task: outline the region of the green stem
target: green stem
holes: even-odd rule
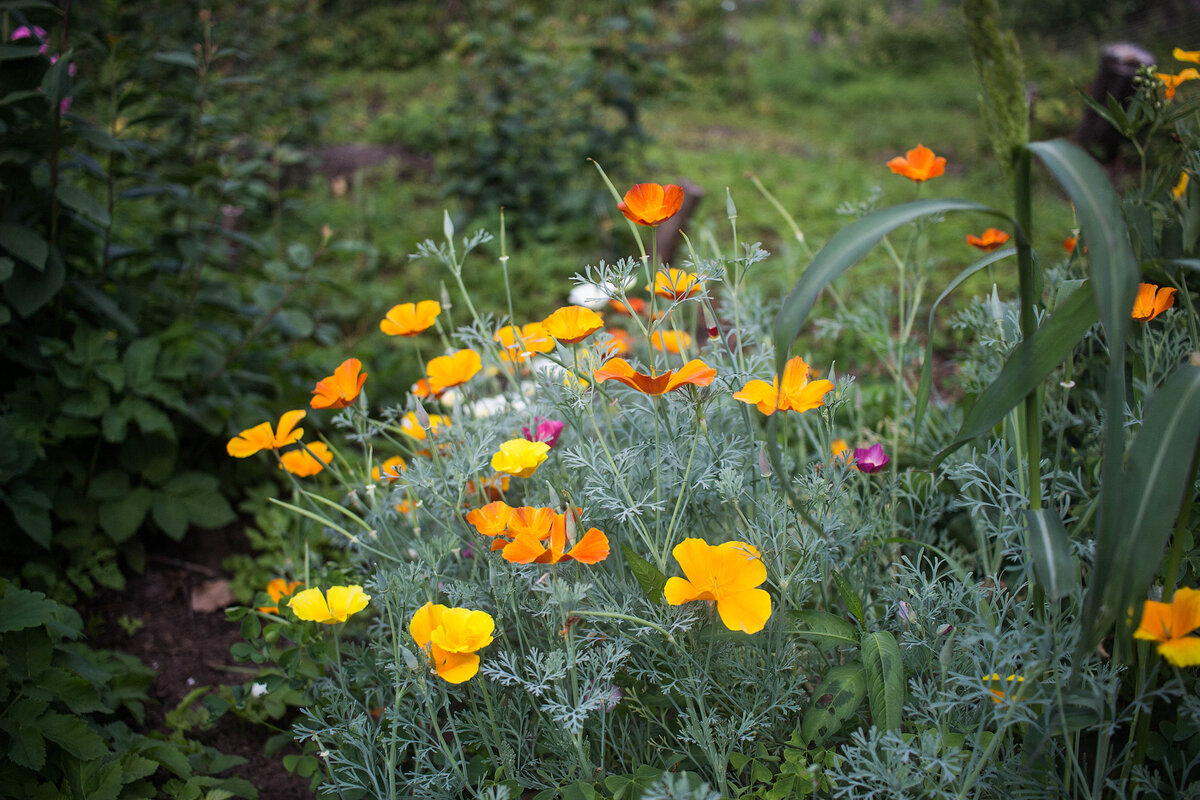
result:
[[[1015,207],[1020,304],[1020,325],[1023,341],[1029,341],[1037,328],[1036,315],[1037,304],[1035,267],[1032,250],[1031,155],[1027,147],[1021,146],[1014,152],[1014,203]],[[1023,423],[1026,445],[1029,502],[1032,510],[1042,509],[1040,462],[1041,458],[1041,411],[1038,391],[1033,391],[1025,398]]]

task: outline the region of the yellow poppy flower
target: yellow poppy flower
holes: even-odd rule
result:
[[[381,480],[385,479],[390,483],[399,479],[401,473],[407,469],[406,463],[401,456],[393,456],[385,460],[382,464],[374,466],[372,470],[372,479],[377,482]]]
[[[822,406],[824,396],[835,387],[830,380],[809,381],[810,367],[801,357],[794,357],[786,363],[781,387],[777,376],[770,385],[761,380],[752,380],[732,396],[736,399],[751,404],[755,404],[761,413],[770,416],[777,410],[791,410],[800,413]]]
[[[494,619],[486,612],[464,608],[451,608],[430,602],[418,609],[410,621],[409,630],[415,641],[429,656],[438,675],[450,683],[463,683],[478,672],[479,657],[475,652],[493,642]]]
[[[651,345],[657,350],[675,354],[691,346],[692,336],[686,332],[668,331],[664,332],[656,331],[650,337]]]
[[[502,357],[506,362],[523,363],[531,354],[551,352],[555,347],[550,335],[540,322],[531,322],[519,328],[515,326],[506,326],[499,329],[492,338],[500,344]]]
[[[1181,173],[1177,182],[1173,187],[1171,191],[1173,198],[1178,201],[1182,199],[1187,189],[1189,181],[1189,174],[1185,171]]]
[[[355,358],[350,358],[337,367],[333,374],[319,381],[313,390],[310,404],[313,409],[339,409],[348,407],[357,398],[368,375],[361,372],[361,362]]]
[[[365,594],[359,585],[330,587],[324,595],[318,588],[307,589],[292,597],[288,604],[299,619],[327,624],[336,624],[344,621],[367,606],[370,596]]]
[[[279,610],[277,604],[280,599],[291,596],[299,586],[303,586],[303,583],[299,581],[289,581],[283,578],[274,578],[266,585],[266,591],[276,605],[260,607],[256,608],[259,612],[278,614]]]
[[[603,318],[593,310],[580,306],[568,306],[556,310],[542,321],[543,329],[560,342],[566,344],[576,344],[603,327]]]
[[[527,478],[533,475],[541,464],[546,460],[550,448],[547,442],[535,442],[520,438],[505,441],[491,459],[491,467],[498,472],[506,473],[515,477]]]
[[[227,451],[229,455],[239,458],[245,458],[263,450],[275,450],[297,441],[303,436],[303,430],[295,427],[306,413],[303,409],[286,412],[282,415],[276,428],[273,429],[270,422],[264,422],[252,428],[243,430],[227,443]]]
[[[384,320],[380,321],[380,329],[386,334],[394,336],[414,336],[430,327],[440,312],[441,306],[438,301],[426,300],[418,303],[405,303],[393,306],[387,313]]]
[[[663,268],[656,273],[653,288],[655,294],[666,299],[678,301],[693,296],[699,292],[703,285],[695,274],[686,271],[673,268]],[[652,289],[648,285],[647,290]]]
[[[403,433],[411,437],[422,441],[427,438],[426,432],[419,423],[415,412],[408,412],[400,419],[400,427]],[[436,438],[443,428],[452,427],[448,415],[428,415],[431,435]]]
[[[715,602],[718,615],[727,628],[752,634],[762,630],[771,613],[771,597],[766,591],[758,588],[767,578],[766,569],[756,548],[744,542],[732,541],[713,546],[698,538],[687,538],[671,551],[687,578],[671,577],[664,586],[664,594],[669,604],[674,605],[700,600]]]
[[[989,691],[994,695],[993,702],[998,704],[1004,701],[1007,697],[1006,693],[1002,689],[1007,688],[1010,693],[1012,691],[1014,683],[1024,683],[1024,676],[1010,675],[1003,679],[999,673],[994,673],[983,680],[989,685]]]

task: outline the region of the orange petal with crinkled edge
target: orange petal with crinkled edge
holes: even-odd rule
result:
[[[463,349],[451,354],[434,358],[427,364],[428,382],[431,391],[435,394],[442,393],[445,389],[465,383],[481,370],[482,364],[480,355],[472,349]]]
[[[523,506],[513,509],[512,514],[508,522],[509,534],[515,538],[521,536],[530,536],[536,539],[543,540],[549,537],[556,515],[552,508]]]
[[[242,458],[248,457],[266,449],[273,449],[274,437],[271,422],[264,422],[249,429],[244,430],[227,442],[227,453],[233,457]]]
[[[794,411],[801,413],[824,405],[824,396],[835,387],[831,381],[823,379],[806,384],[797,391],[785,391],[786,407]]]
[[[610,552],[610,545],[606,535],[596,528],[590,528],[587,532],[565,556],[583,564],[594,564],[606,559]]]
[[[348,407],[358,396],[367,377],[367,373],[361,373],[362,363],[356,358],[350,358],[337,367],[332,375],[325,378],[318,382],[312,392],[311,407],[315,409],[339,409]]]
[[[678,212],[682,205],[684,193],[681,187],[671,184],[665,186],[655,183],[640,183],[632,187],[618,204],[618,209],[630,220],[643,226],[656,226]]]
[[[495,501],[480,508],[470,511],[466,516],[466,520],[475,527],[480,534],[491,537],[504,533],[513,514],[513,509],[502,501]]]
[[[755,379],[750,381],[739,391],[733,394],[733,398],[742,402],[756,405],[757,409],[765,415],[770,416],[777,410],[783,407],[778,388],[776,384],[769,384],[762,380]]]
[[[541,324],[544,330],[560,342],[566,344],[576,344],[603,327],[603,318],[593,310],[580,306],[566,306],[555,311],[544,319]]]
[[[387,313],[384,320],[380,322],[380,330],[388,335],[397,336],[413,336],[427,329],[433,324],[441,309],[440,302],[433,300],[426,300],[415,303],[404,303],[393,306]]]
[[[629,387],[649,395],[661,395],[665,390],[672,374],[666,373],[656,376],[638,372],[626,361],[620,358],[613,358],[607,362],[600,368],[593,371],[593,377],[596,383],[602,383],[608,380],[615,380]]]
[[[530,535],[516,537],[503,548],[502,557],[506,560],[513,563],[534,563],[540,558],[549,552],[538,539]]]
[[[700,359],[693,359],[670,374],[666,391],[673,391],[685,385],[693,385],[701,387],[708,386],[716,376],[717,370],[707,365]]]

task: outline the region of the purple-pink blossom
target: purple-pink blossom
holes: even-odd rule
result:
[[[15,41],[28,38],[34,38],[40,45],[38,51],[40,55],[44,55],[48,50],[49,46],[47,42],[48,35],[46,30],[38,26],[31,26],[22,25],[13,30],[10,36],[10,41]]]
[[[554,420],[545,420],[539,417],[535,417],[536,431],[532,436],[528,427],[522,427],[523,437],[528,440],[547,443],[552,449],[557,442],[565,426],[565,422]]]
[[[872,474],[879,472],[890,462],[890,457],[884,453],[882,446],[877,443],[868,448],[855,448],[854,453],[857,468],[863,473]]]

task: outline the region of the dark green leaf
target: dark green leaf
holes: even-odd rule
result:
[[[823,645],[838,646],[848,645],[855,646],[860,642],[857,631],[851,623],[837,616],[824,611],[814,609],[792,610],[789,615],[804,626],[794,630],[793,634],[799,638],[811,640]]]
[[[125,351],[123,358],[127,383],[131,390],[140,393],[144,393],[148,385],[155,378],[155,366],[161,349],[161,345],[158,339],[153,337],[146,337],[132,342]]]
[[[67,97],[71,91],[72,79],[70,75],[70,70],[72,51],[67,51],[58,58],[46,71],[41,84],[41,88],[52,107],[56,110],[63,99]]]
[[[8,632],[41,626],[54,619],[59,606],[55,601],[48,599],[43,593],[16,588],[10,585],[0,601],[0,632]]]
[[[186,51],[157,52],[153,57],[155,61],[195,69],[197,66],[196,56],[192,52]]]
[[[10,759],[17,764],[37,772],[42,770],[46,759],[46,751],[44,738],[36,729],[25,723],[12,726],[16,729],[10,732],[11,742],[8,754]]]
[[[639,555],[630,547],[626,544],[622,544],[621,549],[627,565],[634,576],[645,595],[653,602],[663,602],[663,588],[668,580],[665,575],[654,565]]]
[[[76,758],[85,761],[99,758],[107,752],[103,739],[88,727],[81,718],[63,714],[47,714],[34,723],[37,730],[49,740],[54,742]]]
[[[76,211],[100,225],[105,226],[109,225],[111,221],[107,209],[95,198],[91,194],[74,184],[64,182],[59,184],[56,194],[62,204]]]
[[[98,520],[102,528],[107,532],[114,542],[121,543],[136,534],[152,504],[152,492],[145,487],[138,487],[124,497],[102,503],[98,511]]]
[[[831,570],[831,576],[838,591],[850,612],[861,624],[865,623],[862,600],[842,573],[836,570]]]
[[[827,673],[818,687],[814,690],[812,700],[804,714],[800,730],[801,739],[810,746],[823,744],[829,737],[837,733],[846,721],[856,713],[867,693],[867,686],[865,672],[861,664],[856,663],[832,667]]]
[[[881,631],[873,633],[864,633],[861,643],[862,656],[871,714],[876,727],[887,730],[899,730],[902,722],[902,709],[905,698],[905,682],[902,657],[898,644],[891,632]]]
[[[63,285],[66,273],[65,266],[57,250],[51,248],[45,262],[45,267],[40,271],[23,263],[18,265],[11,278],[3,284],[6,298],[15,311],[22,317],[27,318],[40,309],[56,295]]]
[[[40,55],[38,45],[24,45],[0,44],[0,61],[12,60],[28,58],[34,58]]]
[[[153,497],[152,506],[153,519],[166,534],[176,541],[180,541],[188,529],[188,517],[187,510],[182,502],[175,497],[164,492],[156,492]]]
[[[1078,582],[1078,573],[1070,547],[1070,537],[1056,511],[1052,509],[1026,510],[1027,529],[1034,573],[1038,583],[1050,599],[1055,601],[1069,594]]]
[[[0,222],[0,246],[30,266],[39,271],[44,270],[49,252],[49,246],[46,240],[38,233],[23,225],[6,222]]]

